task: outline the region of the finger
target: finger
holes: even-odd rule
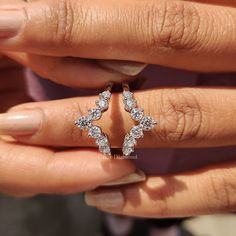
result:
[[[26,196],[41,193],[61,193],[59,194],[75,193],[83,191],[87,189],[92,189],[104,183],[112,181],[131,173],[134,172],[134,165],[126,160],[112,160],[108,158],[104,158],[101,154],[91,149],[60,151],[54,151],[50,149],[40,147],[26,146],[15,143],[8,143],[1,141],[0,144],[0,192],[9,194]]]
[[[100,66],[96,61],[76,58],[68,57],[62,58],[58,57],[40,56],[31,54],[21,53],[7,53],[7,55],[21,64],[31,69],[38,74],[44,78],[49,79],[57,83],[76,88],[96,88],[103,87],[112,81],[119,83],[125,80],[132,79],[131,75],[139,73],[142,68],[143,70],[143,64],[140,68],[139,64],[136,68],[130,64],[129,71],[117,67],[110,69],[104,66]]]
[[[71,56],[102,59],[115,59],[140,61],[150,64],[158,64],[193,70],[210,71],[235,71],[236,27],[234,23],[236,19],[236,9],[232,7],[182,1],[109,1],[104,0],[98,2],[94,0],[86,1],[51,1],[38,1],[27,4],[18,10],[3,10],[0,31],[5,40],[1,40],[1,50],[15,50],[57,56]]]
[[[142,91],[135,93],[135,97],[138,102],[138,107],[143,108],[145,115],[151,116],[159,123],[156,127],[149,132],[144,132],[144,139],[138,139],[138,147],[204,147],[228,145],[235,145],[236,139],[236,92],[235,88],[200,88],[175,88],[157,89]],[[9,113],[0,115],[0,132],[4,134],[11,135],[21,141],[34,144],[60,146],[95,146],[95,140],[87,137],[87,132],[82,132],[74,123],[81,115],[88,115],[88,109],[95,108],[95,102],[98,97],[82,97],[55,101],[26,104],[12,109]],[[125,111],[121,95],[113,93],[109,110],[105,113],[100,121],[93,123],[100,126],[109,137],[113,147],[121,147],[125,136],[134,125],[129,113]]]
[[[235,178],[236,162],[232,163],[213,167],[185,174],[181,174],[172,176],[155,177],[151,177],[145,182],[138,184],[117,188],[102,189],[90,192],[86,194],[86,198],[87,204],[112,213],[143,217],[158,218],[181,217],[220,213],[233,212],[236,210],[236,200],[235,196],[236,192],[236,183]]]
[[[203,3],[212,4],[223,5],[227,6],[231,6],[235,7],[236,5],[235,1],[233,0],[190,0],[188,1]]]

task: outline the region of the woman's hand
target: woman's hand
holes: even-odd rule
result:
[[[150,177],[146,182],[129,186],[103,189],[88,193],[86,198],[88,203],[103,210],[121,214],[150,217],[167,217],[182,216],[231,211],[236,211],[236,200],[235,196],[236,186],[235,178],[236,162],[221,165],[211,166],[201,170],[183,174],[161,177]],[[139,147],[181,147],[190,148],[236,145],[236,90],[232,88],[173,88],[171,89],[155,89],[148,91],[140,91],[135,94],[140,106],[159,122],[158,126],[149,133],[146,133],[145,138],[139,141]],[[10,135],[24,145],[34,145],[24,150],[31,158],[24,159],[22,155],[14,160],[18,166],[25,160],[30,160],[37,150],[41,152],[43,148],[36,148],[35,145],[47,146],[74,147],[95,147],[94,141],[90,139],[73,124],[77,117],[87,113],[87,108],[91,108],[97,97],[83,97],[55,101],[24,104],[14,108],[8,113],[0,116],[0,132],[6,135]],[[104,170],[106,178],[118,176],[118,172],[103,169],[95,151],[86,151],[82,150],[76,151],[62,152],[63,161],[51,157],[53,152],[46,151],[51,154],[45,159],[46,163],[53,163],[53,169],[58,175],[52,179],[58,179],[63,171],[68,171],[62,179],[69,178],[79,184],[81,180],[77,175],[84,177],[85,184],[78,186],[79,190],[91,189],[90,181],[102,181],[96,177],[100,170]],[[99,125],[108,135],[113,146],[121,146],[125,135],[134,124],[122,107],[122,96],[115,93],[112,98],[110,109],[105,114]],[[125,167],[126,162],[114,160],[111,165],[116,164],[117,171],[130,171],[130,167]],[[38,169],[39,173],[51,170],[51,168],[39,167],[30,163],[30,167],[34,167],[34,171]],[[38,164],[37,158],[46,158],[34,155],[32,162]],[[96,171],[96,176],[92,175],[93,171]],[[31,181],[26,182],[32,187]],[[8,175],[13,172],[7,171]],[[84,172],[84,166],[87,172]],[[124,165],[121,169],[120,165]]]
[[[59,193],[57,194],[75,193],[94,188],[102,184],[122,177],[134,172],[134,166],[129,162],[117,161],[113,161],[109,159],[105,159],[100,153],[91,148],[71,149],[48,148],[44,146],[38,147],[31,145],[20,143],[7,136],[0,136],[0,193],[21,197],[32,196],[41,193]],[[12,61],[5,57],[0,56],[0,111],[5,112],[9,107],[32,100],[28,96],[25,88],[23,68]],[[25,129],[23,133],[35,130],[37,125],[40,125],[41,121],[36,119],[38,110],[31,112],[26,110],[22,110],[22,114],[14,117],[9,116],[8,119],[3,119],[4,115],[0,115],[0,126],[3,128],[1,134],[9,135],[14,133],[19,125],[19,121],[26,120],[21,124],[21,128]],[[63,130],[60,137],[64,136]],[[56,118],[52,114],[52,119]],[[65,130],[65,133],[71,131]],[[9,132],[5,132],[7,128]]]
[[[235,212],[236,208],[236,183],[235,179],[236,167],[236,162],[224,164],[207,167],[203,169],[191,172],[175,175],[159,177],[149,177],[145,182],[121,187],[115,187],[107,189],[101,188],[91,192],[86,193],[86,201],[88,205],[96,207],[101,210],[112,213],[139,217],[160,218],[167,218],[193,216],[208,214]]]
[[[218,71],[235,71],[236,39],[236,5],[234,1],[213,0],[203,1],[183,1],[179,0],[143,1],[138,0],[130,1],[103,0],[99,1],[95,0],[84,1],[70,0],[40,0],[18,5],[10,4],[1,6],[0,29],[1,40],[0,49],[6,51],[17,51],[46,56],[43,60],[30,56],[22,56],[21,61],[29,64],[45,76],[50,77],[50,67],[53,73],[52,77],[56,77],[63,73],[62,79],[73,80],[82,80],[81,84],[85,83],[78,73],[77,67],[82,69],[81,75],[85,76],[83,68],[88,68],[90,64],[74,58],[108,59],[138,61],[150,64],[158,64],[180,68],[207,72]],[[98,81],[102,72],[96,71],[96,76]],[[41,69],[48,65],[49,71],[45,72]],[[65,66],[65,70],[60,70],[61,65]],[[90,71],[86,70],[89,75]]]
[[[142,71],[146,66],[145,64],[136,62],[117,61],[107,60],[96,60],[80,58],[80,54],[72,56],[66,55],[53,55],[45,49],[44,41],[42,44],[41,53],[25,53],[26,50],[13,49],[6,50],[5,46],[0,49],[4,51],[6,55],[17,61],[23,65],[30,68],[43,77],[68,86],[78,88],[93,88],[104,87],[108,82],[112,81],[119,83],[125,80],[128,80]],[[17,31],[26,23],[27,19],[31,17],[26,11],[30,5],[20,0],[0,0],[0,7],[1,14],[0,21],[0,43],[4,44],[9,38],[13,39],[16,34],[12,31]],[[45,22],[39,22],[36,18],[31,33],[34,35],[33,28],[37,27],[36,31],[40,34],[44,34],[47,30],[53,30],[52,35],[45,36],[48,41],[48,48],[50,48],[51,41],[50,37],[55,37],[59,33],[55,27],[55,19],[57,12],[60,19],[60,23],[66,21],[64,14],[65,13],[59,12],[67,9],[60,9],[66,7],[60,1],[52,2],[43,2],[38,5],[31,5],[35,8],[42,7],[43,12],[38,12],[38,14],[44,14],[37,17],[49,17],[47,23],[53,27],[46,27]],[[65,46],[63,42],[55,41],[55,45],[58,49]],[[25,41],[25,45],[30,45],[29,39],[24,40],[23,38],[19,40]],[[51,8],[52,16],[48,16],[47,8]],[[27,32],[22,33],[27,35]],[[21,19],[22,16],[25,19]],[[45,32],[43,32],[43,27]]]
[[[138,61],[206,72],[219,71],[235,71],[236,39],[236,10],[234,1],[209,1],[202,3],[198,1],[126,1],[104,1],[78,1],[74,0],[46,1],[38,1],[28,4],[15,10],[1,10],[0,19],[4,16],[6,24],[0,23],[0,32],[6,34],[1,41],[0,48],[23,63],[42,68],[45,64],[36,58],[37,63],[33,63],[35,55],[40,55],[52,61],[56,58],[69,60],[73,57]],[[140,147],[207,147],[235,145],[236,135],[236,93],[234,88],[222,87],[220,88],[192,88],[158,89],[137,93],[137,99],[145,110],[159,122],[159,126],[139,142]],[[104,191],[100,190],[96,199],[96,193],[88,193],[87,198],[88,203],[101,209],[123,214],[152,217],[168,217],[192,215],[226,211],[236,211],[236,204],[235,193],[236,185],[234,174],[236,166],[234,162],[226,165],[208,167],[201,171],[189,173],[185,175],[149,178],[145,183],[121,188],[114,193],[112,189]],[[17,140],[24,144],[62,146],[94,146],[92,142],[81,134],[72,124],[78,115],[84,114],[96,99],[92,97],[25,105],[14,109],[9,113],[1,116],[0,130],[4,134],[13,136]],[[120,146],[124,135],[132,125],[131,121],[127,123],[128,117],[117,106],[122,104],[118,95],[113,98],[113,105],[107,115],[112,117],[111,122],[101,122],[101,126],[111,139],[113,145]],[[62,83],[70,85],[76,84],[77,72],[69,79],[63,74]],[[27,121],[31,120],[38,120],[31,127]],[[25,51],[30,54],[16,54],[15,51]],[[54,75],[58,73],[56,67],[52,66]],[[107,207],[109,201],[113,205],[112,209]],[[112,203],[114,196],[119,203]],[[13,130],[11,122],[17,122]],[[64,71],[75,71],[69,67]],[[56,80],[60,81],[57,76],[52,76]],[[122,125],[116,127],[117,122]],[[86,157],[85,164],[89,161]],[[9,21],[11,26],[9,31]]]

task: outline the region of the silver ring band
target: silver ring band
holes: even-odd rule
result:
[[[124,106],[126,111],[130,113],[131,117],[135,122],[136,123],[131,129],[128,134],[126,134],[123,144],[122,150],[124,156],[128,156],[135,151],[134,150],[134,149],[137,144],[137,140],[144,137],[144,131],[149,131],[153,129],[157,124],[157,123],[152,117],[144,115],[144,110],[137,107],[137,102],[134,97],[134,93],[130,92],[129,86],[127,83],[123,83],[123,100]]]
[[[90,109],[88,110],[89,114],[85,116],[81,116],[76,122],[75,120],[75,125],[83,131],[85,130],[88,131],[88,136],[95,139],[96,140],[96,144],[99,148],[99,151],[103,154],[110,156],[111,156],[111,146],[107,135],[102,131],[101,127],[94,125],[93,126],[93,121],[97,121],[101,119],[104,112],[108,110],[110,102],[111,96],[111,90],[113,86],[113,83],[109,83],[107,87],[103,92],[99,94],[99,100],[96,101],[96,108]]]

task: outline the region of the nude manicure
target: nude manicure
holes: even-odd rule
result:
[[[15,112],[11,112],[3,114],[0,114],[0,134],[2,135],[19,136],[32,135],[37,132],[40,127],[42,120],[42,112],[39,110],[26,110],[28,111]]]
[[[93,191],[95,192],[87,192],[85,195],[85,201],[87,205],[96,207],[105,208],[122,208],[125,202],[124,197],[120,191],[112,191],[106,190],[108,191],[99,192]]]
[[[108,60],[97,60],[97,63],[103,67],[114,71],[125,75],[131,76],[135,76],[137,75],[144,70],[147,65],[142,63],[136,62],[126,61]]]
[[[23,11],[14,9],[15,10],[1,9],[0,10],[0,39],[4,39],[13,37],[17,35],[23,24],[25,17]]]
[[[123,185],[135,183],[141,182],[146,180],[146,176],[144,172],[140,170],[135,170],[137,171],[133,173],[120,179],[110,182],[104,184],[101,186],[112,186]]]

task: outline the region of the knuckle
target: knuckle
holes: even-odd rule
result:
[[[165,1],[159,4],[155,4],[149,12],[148,29],[149,27],[149,40],[148,45],[150,45],[153,49],[161,47],[175,49],[189,49],[195,47],[197,42],[197,37],[198,31],[200,24],[200,18],[198,12],[193,3],[189,3],[177,1]]]
[[[170,143],[179,143],[183,141],[188,141],[198,137],[202,124],[202,112],[200,106],[198,102],[194,95],[186,90],[176,89],[169,89],[167,90],[163,89],[160,95],[160,101],[154,106],[159,108],[160,115],[159,120],[160,120],[158,129],[154,130],[158,136],[158,138],[165,142]]]
[[[63,0],[59,0],[55,16],[55,27],[56,27],[54,43],[55,43],[61,46],[61,45],[65,45],[69,43],[71,40],[73,27],[74,25],[74,14],[73,9],[71,5],[71,1]]]
[[[75,14],[80,14],[80,4],[76,4],[73,0],[59,0],[52,3],[46,7],[40,10],[41,12],[41,16],[46,27],[39,29],[36,24],[34,31],[38,30],[37,31],[41,30],[38,41],[49,47],[66,46],[71,42],[73,35],[73,31],[80,21],[80,16],[75,17]],[[31,23],[29,31],[33,26]],[[78,19],[77,20],[75,25],[74,19]],[[29,14],[34,16],[34,14],[30,12]],[[33,22],[37,20],[38,21],[40,20],[36,18]]]
[[[234,177],[235,174],[230,172],[232,171],[224,169],[224,174],[222,174],[222,169],[215,172],[209,172],[208,176],[210,185],[210,190],[212,190],[208,192],[209,202],[213,203],[208,205],[212,205],[211,206],[209,210],[212,212],[217,211],[225,212],[226,211],[232,211],[236,210],[236,201],[235,197],[236,193],[236,185]]]
[[[148,203],[153,207],[148,207],[143,211],[144,215],[155,218],[163,218],[171,216],[171,210],[168,198],[174,193],[173,185],[164,185],[166,184],[161,185],[157,184],[155,178],[151,178],[146,182],[147,186],[142,189],[141,191],[143,191],[145,195],[147,194],[149,198],[150,202]],[[171,184],[175,183],[175,179],[172,177],[162,177],[161,176],[160,181],[164,183],[169,183]],[[172,186],[173,187],[168,187],[168,186]]]

